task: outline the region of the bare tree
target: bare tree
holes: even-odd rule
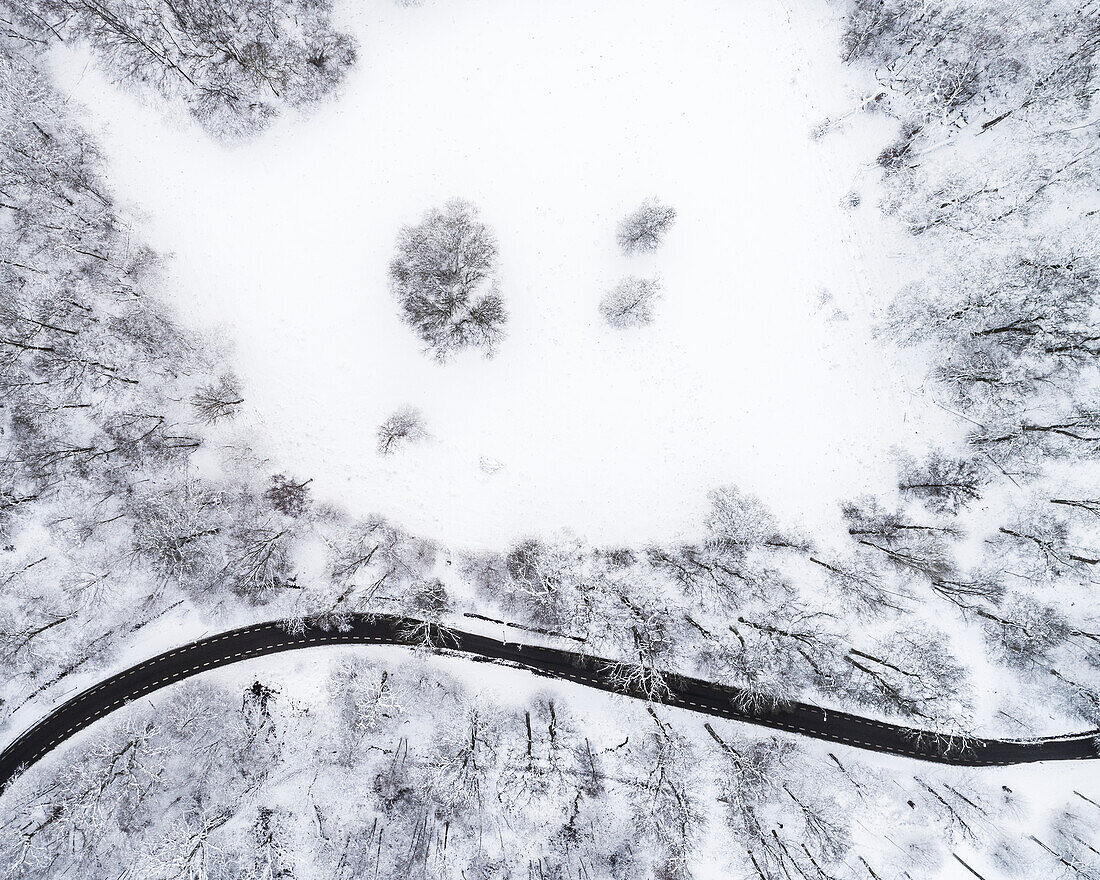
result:
[[[978,107],[987,118],[983,131],[1028,108],[1072,104],[1080,101],[1080,91],[1090,74],[1085,62],[1095,30],[1088,11],[1067,5],[1050,15],[1043,6],[1012,12],[993,3],[961,4],[937,3],[918,8],[899,0],[854,0],[848,12],[842,55],[848,61],[867,60],[878,68],[879,81],[895,90],[924,118],[954,124]]]
[[[520,610],[527,619],[539,625],[568,630],[583,626],[589,617],[588,593],[591,588],[582,578],[582,572],[578,570],[576,548],[554,545],[535,539],[525,539],[513,545],[503,561],[507,576],[502,583],[502,596],[508,608]],[[491,576],[500,572],[490,568],[486,573]]]
[[[731,842],[743,849],[751,874],[760,880],[786,880],[793,877],[812,878],[848,876],[835,873],[852,848],[850,821],[851,804],[842,803],[834,793],[837,767],[849,782],[854,777],[839,765],[832,770],[812,763],[793,742],[774,738],[744,742],[719,734],[709,722],[703,726],[718,746],[717,780],[726,826],[733,838]]]
[[[993,610],[981,609],[980,615],[986,634],[987,641],[998,656],[1010,663],[1032,669],[1038,664],[1048,660],[1052,652],[1069,638],[1071,629],[1061,612],[1051,605],[1042,603],[1024,594],[1017,593],[1007,597],[1005,602]]]
[[[648,279],[635,276],[630,276],[621,281],[600,300],[599,307],[600,314],[608,325],[620,329],[644,326],[652,322],[654,305],[661,295],[661,285],[659,280],[655,278]]]
[[[402,599],[402,609],[415,618],[417,622],[404,628],[403,636],[416,646],[432,649],[442,647],[447,647],[453,643],[452,637],[447,627],[440,620],[453,609],[453,602],[445,584],[437,578],[431,578],[422,582],[412,584]]]
[[[235,378],[231,376],[224,376],[215,383],[208,384],[199,388],[192,397],[191,403],[200,421],[207,424],[213,424],[222,420],[232,418],[237,414],[238,408],[244,401]]]
[[[659,717],[653,706],[647,706],[653,725],[644,730],[633,757],[645,774],[645,781],[634,794],[642,829],[651,836],[658,848],[656,854],[659,875],[674,880],[690,877],[690,859],[699,836],[702,814],[697,792],[699,788],[699,767],[697,755],[688,740]]]
[[[738,706],[748,712],[777,707],[796,699],[807,684],[807,670],[790,644],[781,642],[778,646],[769,638],[756,638],[743,626],[733,625],[719,638],[704,641],[699,649],[696,661],[708,677],[738,687]]]
[[[734,486],[724,486],[711,491],[707,496],[710,507],[706,522],[713,543],[737,550],[742,553],[765,546],[791,546],[796,542],[781,535],[775,517],[756,496],[744,492]]]
[[[923,126],[919,121],[909,120],[902,124],[897,138],[881,150],[876,159],[878,165],[888,172],[895,172],[902,168],[906,161],[916,153],[914,142],[919,135]]]
[[[932,452],[921,462],[903,459],[899,476],[898,488],[903,495],[919,499],[929,510],[939,513],[955,513],[961,508],[979,499],[984,485],[989,479],[984,467],[974,458],[954,458],[938,450]]]
[[[295,880],[294,865],[296,860],[291,829],[288,827],[290,816],[285,808],[280,809],[263,806],[256,811],[256,818],[251,830],[251,841],[253,848],[250,868],[252,875],[267,880]]]
[[[264,492],[263,499],[274,509],[287,516],[294,518],[302,516],[310,505],[308,484],[313,480],[307,480],[300,483],[296,482],[284,474],[279,474],[271,477],[269,488]]]
[[[850,647],[844,655],[849,677],[844,689],[860,701],[884,711],[924,720],[926,726],[941,726],[950,729],[965,723],[971,708],[966,669],[940,647],[944,640],[943,634],[931,627],[922,626],[891,634],[874,646]]]
[[[882,560],[867,553],[856,552],[841,558],[828,557],[824,559],[811,553],[808,557],[809,561],[820,568],[824,574],[825,584],[839,606],[849,608],[859,614],[870,616],[878,616],[885,613],[902,611],[914,600],[904,575],[900,575]]]
[[[960,256],[968,265],[952,262],[936,275],[931,286],[909,286],[899,294],[892,307],[888,325],[906,344],[937,344],[935,375],[952,394],[953,401],[978,421],[995,423],[981,438],[986,445],[997,442],[996,426],[1026,412],[1033,434],[1045,424],[1034,416],[1051,409],[1051,400],[1064,411],[1066,397],[1075,395],[1080,373],[1094,363],[1098,352],[1093,309],[1100,279],[1100,270],[1092,261],[1091,222],[1054,244],[1031,242],[1016,245],[1011,256]],[[1062,420],[1074,423],[1076,415]]]
[[[290,551],[289,533],[284,529],[277,529],[270,525],[245,525],[233,530],[226,548],[226,560],[221,573],[233,593],[254,603],[264,602],[275,590],[296,587]]]
[[[189,483],[168,490],[135,496],[131,509],[133,514],[132,547],[135,556],[147,561],[158,575],[187,589],[203,590],[208,584],[210,573],[221,553],[223,531],[227,526],[220,496],[204,490],[202,486]]]
[[[233,859],[223,855],[236,838],[226,835],[226,825],[251,813],[253,798],[283,759],[276,738],[258,734],[240,712],[240,693],[208,684],[187,683],[158,702],[156,713],[146,706],[132,708],[129,718],[117,719],[71,753],[47,775],[32,775],[20,793],[5,792],[5,817],[0,822],[0,877],[79,875],[94,880],[109,880],[123,865],[139,876],[173,878],[234,875]],[[246,844],[240,862],[256,851]]]
[[[382,729],[403,714],[402,700],[390,679],[389,673],[362,658],[350,658],[331,671],[328,684],[336,717],[333,731],[338,759],[345,766],[353,766],[361,760],[366,738]]]
[[[413,407],[403,407],[392,414],[380,425],[377,432],[378,438],[378,450],[381,455],[391,455],[403,446],[419,441],[427,437],[427,433],[423,416],[419,410]]]
[[[1028,838],[1058,865],[1057,870],[1066,875],[1087,878],[1100,876],[1100,850],[1097,846],[1098,840],[1096,818],[1096,813],[1087,806],[1083,798],[1081,803],[1065,806],[1056,813],[1043,840],[1033,834]]]
[[[1057,506],[1044,509],[1020,505],[1016,516],[998,528],[986,543],[998,564],[994,567],[1001,574],[1011,571],[1015,578],[1027,581],[1039,588],[1055,586],[1060,578],[1067,575],[1092,583],[1100,574],[1096,569],[1100,559],[1100,550],[1088,545],[1083,541],[1096,538],[1090,531],[1071,528],[1071,523],[1060,515],[1060,511],[1089,509],[1066,503],[1066,499],[1056,499]]]
[[[621,221],[617,230],[617,238],[621,249],[627,254],[652,252],[660,246],[674,223],[677,215],[675,209],[654,198],[647,201]]]
[[[363,521],[352,523],[337,523],[336,534],[325,539],[330,548],[327,565],[327,588],[312,598],[321,605],[313,611],[328,616],[335,624],[349,612],[374,608],[379,602],[396,600],[429,579],[438,560],[439,548],[430,541],[412,536],[379,517],[372,517]]]
[[[476,208],[468,202],[456,199],[449,202],[442,208],[429,211],[417,225],[404,227],[398,237],[395,256],[389,271],[391,285],[401,307],[403,319],[438,359],[444,360],[461,349],[475,346],[490,355],[503,335],[507,314],[496,284],[497,242],[491,230],[479,220]]]

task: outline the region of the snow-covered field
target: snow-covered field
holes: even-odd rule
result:
[[[453,544],[501,546],[513,537],[568,527],[596,542],[637,542],[695,532],[710,488],[731,482],[764,498],[785,520],[814,530],[836,522],[838,501],[890,485],[892,446],[924,447],[958,429],[948,416],[930,409],[869,332],[869,315],[909,272],[875,207],[873,158],[894,130],[885,119],[864,114],[820,141],[809,136],[816,124],[854,110],[874,86],[837,58],[837,23],[823,2],[743,4],[654,0],[543,3],[472,0],[404,7],[388,1],[363,4],[344,23],[361,41],[361,60],[338,99],[321,106],[307,125],[289,119],[256,141],[228,149],[114,88],[77,52],[57,55],[61,84],[103,133],[114,186],[147,220],[141,230],[155,248],[175,253],[172,275],[180,311],[192,326],[226,330],[255,425],[262,428],[274,470],[313,480],[314,494],[360,513],[382,512],[415,531]],[[455,195],[472,200],[500,237],[502,291],[511,314],[507,338],[492,360],[470,352],[440,366],[401,323],[386,280],[397,229]],[[595,305],[606,290],[627,274],[660,275],[665,289],[653,325],[618,332],[602,324]],[[654,194],[676,207],[680,217],[665,246],[652,255],[623,257],[613,238],[618,218]],[[378,455],[374,430],[402,404],[422,410],[432,438],[390,457]],[[864,196],[862,208],[840,206],[852,189]]]

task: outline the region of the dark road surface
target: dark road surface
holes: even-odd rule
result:
[[[0,756],[0,789],[20,771],[78,732],[120,706],[195,674],[242,660],[278,652],[325,645],[372,644],[416,646],[422,643],[423,626],[420,621],[388,615],[354,617],[345,632],[309,625],[300,633],[289,633],[283,623],[263,623],[206,638],[149,659],[98,684],[65,702],[15,740]],[[741,721],[864,749],[940,763],[967,766],[992,766],[1044,761],[1091,759],[1100,757],[1100,730],[1063,737],[1023,740],[969,739],[963,742],[935,734],[802,703],[755,709],[743,708],[740,690],[670,673],[665,679],[669,691],[662,703],[713,717]],[[442,646],[443,652],[509,664],[544,675],[642,699],[644,694],[615,682],[609,661],[560,649],[513,643],[452,629],[431,628],[433,644]]]

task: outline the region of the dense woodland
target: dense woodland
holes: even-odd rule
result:
[[[30,770],[3,795],[0,876],[190,878],[439,877],[686,878],[704,858],[760,880],[933,877],[964,845],[1005,876],[1100,877],[1097,793],[1067,794],[1063,812],[1039,817],[977,772],[931,782],[907,764],[897,779],[787,738],[755,736],[660,708],[663,671],[672,669],[742,686],[755,702],[807,699],[952,734],[1034,735],[1051,705],[1067,726],[1100,727],[1100,507],[1095,456],[1100,440],[1095,194],[1100,173],[1094,64],[1100,39],[1098,3],[837,2],[845,23],[841,59],[866,78],[871,96],[861,112],[889,115],[899,132],[867,172],[866,189],[924,266],[920,279],[884,294],[878,332],[925,363],[927,394],[970,426],[966,445],[898,460],[896,484],[845,504],[846,536],[800,535],[762,501],[729,486],[715,489],[699,540],[678,546],[594,547],[576,538],[533,537],[493,552],[452,551],[380,517],[357,520],[311,497],[308,474],[287,474],[266,460],[247,423],[247,397],[218,342],[179,325],[165,302],[172,266],[150,250],[112,197],[102,156],[51,83],[46,56],[55,41],[86,42],[112,76],[225,140],[256,135],[276,113],[298,113],[335,90],[356,53],[352,39],[332,29],[327,2],[43,2],[8,4],[0,17],[0,429],[0,721],[32,699],[49,706],[75,674],[109,670],[141,631],[169,615],[198,614],[212,621],[320,617],[336,628],[353,612],[400,611],[445,624],[472,613],[506,619],[538,638],[612,658],[625,679],[645,683],[654,702],[593,719],[548,695],[522,706],[493,707],[424,659],[389,668],[364,658],[336,664],[323,701],[302,702],[259,683],[245,692],[202,679],[101,724],[89,739]],[[498,342],[506,313],[495,289],[495,244],[469,205],[453,202],[402,232],[390,280],[409,323],[434,355]],[[409,243],[450,216],[475,233],[477,278],[446,276],[447,299],[424,300],[408,283],[430,275]],[[953,647],[960,632],[984,645],[1008,696],[991,712],[977,709],[973,671]],[[654,201],[622,224],[624,251],[656,248],[676,213]],[[657,290],[622,290],[600,310],[613,327],[644,323]],[[424,436],[423,417],[408,408],[378,429],[380,455]],[[867,829],[889,830],[896,854],[865,853]],[[844,120],[825,121],[813,137],[842,137]],[[468,320],[486,302],[495,311],[483,322]]]

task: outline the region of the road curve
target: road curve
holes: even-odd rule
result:
[[[344,630],[313,623],[291,633],[283,622],[262,623],[205,638],[154,657],[109,678],[65,702],[13,741],[0,755],[0,790],[15,776],[65,740],[122,705],[201,672],[251,658],[284,651],[327,645],[378,644],[414,647],[423,645],[425,630],[440,652],[508,664],[553,678],[569,680],[606,691],[644,699],[644,693],[615,680],[610,660],[555,648],[514,643],[392,615],[353,616]],[[965,766],[993,766],[1045,761],[1100,758],[1100,730],[1062,737],[1022,740],[967,739],[963,742],[933,733],[797,702],[774,707],[745,708],[740,689],[668,673],[663,704],[710,716],[745,722],[869,750],[946,764]]]

